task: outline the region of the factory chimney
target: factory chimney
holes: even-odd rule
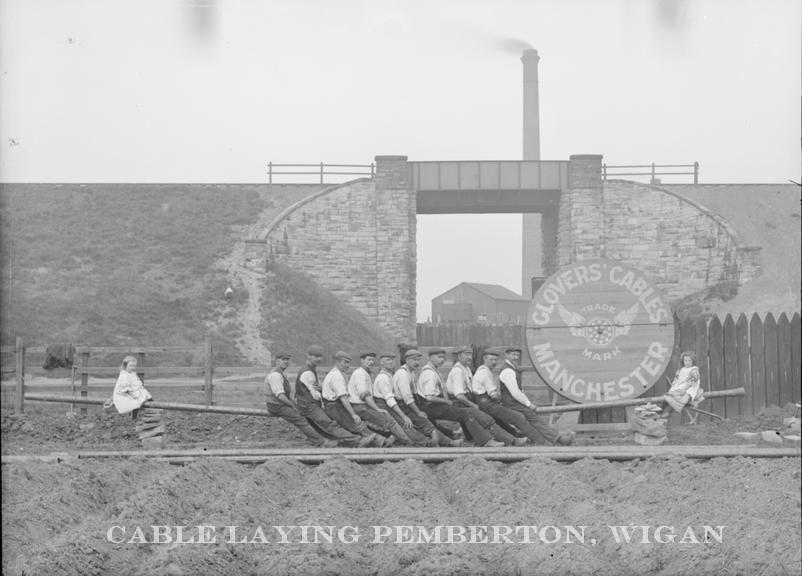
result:
[[[523,137],[522,160],[540,160],[539,97],[538,66],[540,58],[536,49],[529,48],[523,51],[521,58],[523,65]],[[532,279],[542,276],[543,240],[541,214],[533,213],[523,213],[522,233],[522,296],[529,298],[533,297]]]
[[[536,49],[525,49],[521,57],[523,65],[523,160],[540,160],[539,100],[538,65],[540,58]]]

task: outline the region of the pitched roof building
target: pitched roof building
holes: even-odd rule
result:
[[[501,285],[478,283],[464,282],[432,299],[432,321],[438,323],[463,322],[481,322],[497,324],[519,324],[524,323],[529,304],[529,300]]]

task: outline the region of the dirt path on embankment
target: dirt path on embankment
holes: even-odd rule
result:
[[[300,187],[296,189],[284,186],[272,190],[262,191],[260,195],[265,207],[260,213],[256,222],[237,231],[237,235],[230,252],[214,264],[216,268],[225,270],[228,276],[230,285],[235,292],[228,305],[220,309],[217,320],[208,322],[208,327],[213,330],[223,323],[232,321],[241,329],[241,337],[235,344],[245,358],[257,365],[270,366],[270,349],[273,343],[260,337],[260,324],[262,320],[262,296],[266,272],[246,268],[246,238],[262,238],[266,228],[281,211],[314,191],[314,187]]]

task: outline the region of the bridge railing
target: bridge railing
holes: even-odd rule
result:
[[[602,169],[602,176],[605,181],[610,177],[625,176],[650,176],[652,182],[658,176],[671,175],[689,175],[693,176],[693,183],[698,185],[699,171],[699,163],[695,162],[692,164],[657,164],[653,163],[645,165],[613,165],[603,164]],[[685,169],[685,171],[676,171],[681,169]]]
[[[314,176],[319,178],[319,184],[325,184],[326,176],[331,175],[368,176],[372,179],[375,175],[375,163],[367,164],[329,164],[321,162],[316,164],[290,164],[276,163],[268,162],[268,181],[272,185],[274,175]]]

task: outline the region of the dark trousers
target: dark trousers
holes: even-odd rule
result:
[[[367,423],[368,427],[385,435],[392,434],[401,444],[408,445],[412,445],[413,441],[402,426],[388,413],[375,410],[364,404],[353,403],[352,407],[357,414]]]
[[[499,401],[486,397],[477,402],[481,410],[490,415],[499,422],[501,426],[508,430],[510,429],[504,425],[512,426],[523,434],[533,443],[543,443],[547,438],[534,426],[527,419],[525,414],[514,409],[503,405]],[[523,407],[534,416],[542,420],[530,410]],[[547,425],[544,421],[543,424]]]
[[[297,427],[306,437],[310,442],[317,446],[321,445],[324,441],[324,437],[318,433],[306,418],[295,408],[282,403],[282,404],[267,403],[267,409],[270,414],[281,418]]]
[[[350,432],[362,436],[367,436],[372,433],[368,428],[367,423],[363,421],[357,424],[352,417],[339,400],[333,401],[328,401],[324,400],[324,408],[325,412],[331,419],[335,421],[341,426]]]
[[[548,424],[545,418],[538,415],[531,409],[518,402],[506,402],[501,405],[507,409],[514,411],[522,415],[531,428],[530,432],[534,433],[535,437],[534,439],[524,429],[520,430],[525,433],[533,442],[546,442],[553,445],[557,440],[559,433],[557,429]]]
[[[490,417],[487,423],[486,415],[482,415],[482,420],[489,426],[485,426],[477,420],[476,413],[482,414],[480,411],[441,403],[434,403],[422,400],[419,403],[421,410],[432,420],[449,420],[458,422],[464,427],[474,443],[479,446],[482,446],[492,439],[492,435],[489,429],[494,423]]]
[[[428,446],[433,445],[434,441],[415,426],[415,420],[411,419],[414,425],[410,428],[404,428],[402,419],[394,410],[389,407],[384,399],[378,398],[373,398],[378,407],[387,411],[389,415],[404,432],[415,446]],[[425,421],[431,428],[431,423],[426,419]],[[425,420],[417,416],[416,416],[418,420]]]
[[[317,402],[309,396],[308,398],[299,395],[297,399],[297,403],[300,414],[305,417],[314,428],[325,437],[332,438],[347,444],[356,445],[360,439],[360,435],[355,435],[341,427],[338,423],[331,419]]]
[[[407,404],[399,400],[398,404],[401,408],[402,412],[412,420],[414,427],[426,436],[430,438],[435,428],[434,424],[427,418],[419,415]]]

